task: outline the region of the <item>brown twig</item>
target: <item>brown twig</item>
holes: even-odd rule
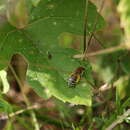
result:
[[[99,55],[111,53],[117,51],[126,49],[126,48],[125,44],[121,44],[121,45],[114,47],[101,50],[95,52],[89,53],[85,56],[87,58],[88,57],[96,56]],[[84,57],[84,55],[85,54],[77,54],[79,55],[74,55],[73,58],[80,58]]]
[[[96,28],[97,23],[98,21],[99,15],[97,13],[95,20],[94,26],[93,27],[92,32],[89,38],[87,46],[84,52],[84,57],[82,58],[85,58],[87,54],[88,49],[91,43],[92,37],[93,39],[94,32]],[[100,14],[102,10],[104,5],[105,0],[102,0],[101,6],[99,10],[99,12]]]
[[[27,108],[19,110],[15,112],[11,113],[8,115],[4,115],[0,117],[0,120],[6,120],[10,118],[8,117],[13,117],[18,115],[28,110],[37,109],[42,108],[42,105],[38,104],[33,104],[35,105],[29,106]]]

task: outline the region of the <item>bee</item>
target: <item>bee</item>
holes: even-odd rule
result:
[[[83,67],[78,67],[70,76],[68,80],[68,86],[71,87],[75,87],[78,82],[79,84],[79,82],[81,79],[83,72],[84,74],[85,68]]]

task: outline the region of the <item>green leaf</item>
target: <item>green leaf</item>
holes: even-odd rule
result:
[[[66,101],[76,104],[82,104],[90,106],[91,104],[91,100],[92,92],[90,87],[85,81],[78,85],[77,86],[76,88],[69,88],[67,85],[67,78],[69,77],[70,73],[74,71],[76,68],[80,66],[80,63],[76,60],[71,57],[78,52],[72,49],[64,49],[60,48],[60,50],[54,51],[51,52],[52,56],[52,59],[48,59],[46,53],[42,52],[41,55],[36,55],[37,53],[37,48],[34,48],[34,46],[29,46],[31,45],[29,41],[26,39],[20,39],[25,37],[19,32],[14,32],[14,35],[13,33],[9,35],[6,41],[6,43],[10,43],[10,46],[9,44],[5,44],[1,54],[2,55],[4,56],[5,60],[9,61],[10,57],[13,52],[20,52],[25,56],[29,63],[30,69],[31,70],[38,74],[36,78],[35,74],[33,78],[38,80],[45,88],[49,89],[50,93],[54,96],[60,99],[65,102]],[[89,68],[91,67],[85,66]],[[30,75],[27,76],[31,77]],[[89,74],[88,78],[90,76]],[[17,41],[15,40],[18,39]]]
[[[122,104],[121,109],[123,110],[128,107],[130,106],[130,97]]]
[[[13,111],[12,108],[12,107],[9,103],[2,99],[0,99],[0,111],[2,112],[11,113]]]
[[[130,64],[129,59],[130,53],[127,53],[126,51],[126,53],[121,60],[121,66],[124,72],[128,75],[130,74],[130,70],[129,67],[130,69]]]
[[[40,0],[31,0],[33,5],[34,7],[35,5],[35,7],[39,4]]]
[[[125,119],[126,123],[130,124],[130,117],[128,117]]]
[[[5,2],[6,4],[5,0],[1,0],[0,3],[0,14],[4,12],[5,10]]]
[[[76,104],[83,104],[89,106],[91,106],[92,89],[91,89],[90,85],[86,83],[85,79],[82,79],[80,83],[78,84],[77,84],[76,88],[69,88],[67,82],[71,72],[73,72],[77,67],[81,66],[81,64],[73,59],[66,56],[68,53],[71,58],[72,53],[72,49],[71,51],[65,50],[63,51],[62,49],[63,54],[61,53],[57,53],[55,54],[50,62],[49,63],[51,64],[50,68],[48,63],[48,66],[44,66],[42,71],[37,73],[35,76],[43,86],[49,90],[52,95],[65,102],[70,102]],[[91,74],[88,72],[92,71],[90,70],[90,66],[88,63],[86,67],[85,65],[86,69],[87,67],[86,72],[90,75],[87,75],[88,80],[90,80]],[[36,73],[32,71],[32,72],[30,71],[31,74]],[[37,74],[37,78],[36,76]]]
[[[0,77],[2,84],[3,89],[2,87],[2,93],[7,93],[10,87],[9,88],[9,84],[7,80],[7,72],[5,70],[1,70],[0,73]]]
[[[129,82],[129,77],[125,76],[127,77],[124,76],[120,78],[119,77],[119,81],[118,79],[114,84],[116,87],[117,94],[121,100],[122,99],[126,97],[126,96],[130,96],[129,91],[130,91],[129,87],[130,81]]]

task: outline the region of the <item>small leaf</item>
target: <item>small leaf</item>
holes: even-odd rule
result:
[[[27,27],[28,19],[28,15],[26,5],[25,0],[8,0],[7,7],[7,16],[9,23],[19,29],[21,29],[25,27],[26,25]]]
[[[31,0],[33,5],[34,7],[35,5],[35,7],[39,4],[40,0]]]
[[[116,86],[116,90],[119,97],[121,99],[126,98],[124,97],[129,96],[129,93],[126,92],[129,92],[130,88],[129,90],[129,77],[122,77],[113,84]]]
[[[8,92],[10,87],[9,88],[9,84],[7,80],[7,72],[5,70],[1,70],[0,72],[0,76],[2,84],[3,89],[2,87],[2,93],[4,93],[4,94]]]
[[[130,124],[130,117],[127,117],[125,120],[126,123]]]

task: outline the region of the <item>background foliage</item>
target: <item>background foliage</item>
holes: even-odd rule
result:
[[[17,116],[13,121],[11,118],[6,124],[5,129],[10,129],[23,127],[23,129],[35,129],[37,130],[47,128],[58,129],[58,127],[62,128],[83,129],[104,129],[117,119],[129,106],[129,55],[129,7],[128,0],[113,1],[105,2],[101,1],[101,4],[95,1],[88,1],[88,5],[86,0],[36,0],[37,1],[31,0],[26,1],[24,0],[12,0],[8,1],[0,1],[0,68],[1,69],[0,74],[1,102],[0,109],[7,114],[26,108],[23,112],[23,117]],[[76,70],[79,66],[83,66],[86,69],[80,81],[75,88],[70,88],[67,83],[70,74]],[[80,58],[74,58],[75,55],[83,54],[84,44],[84,23],[87,22],[86,31],[87,43],[92,35],[92,38],[87,53],[88,56],[93,54],[93,57],[88,57],[85,61]],[[123,123],[117,126],[117,129],[128,129],[129,119],[126,118]],[[45,122],[50,125],[39,125],[39,120]],[[29,120],[27,125],[23,119],[28,117],[33,120]],[[14,120],[18,121],[13,127],[11,124]],[[49,117],[58,117],[56,121]],[[100,11],[97,11],[96,3]],[[41,108],[47,109],[42,112]],[[87,16],[87,20],[85,20],[85,16]],[[104,51],[100,53],[100,49]],[[71,117],[68,113],[72,113]],[[103,9],[101,10],[102,5],[103,5]],[[37,109],[34,111],[31,109]]]

